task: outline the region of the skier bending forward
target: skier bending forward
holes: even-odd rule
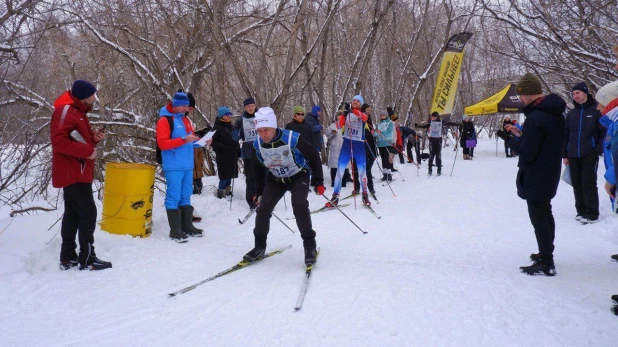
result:
[[[276,117],[273,110],[267,106],[258,110],[255,117],[256,126],[258,137],[253,144],[257,154],[253,159],[256,189],[254,200],[257,205],[254,233],[255,241],[255,247],[244,256],[244,261],[253,262],[264,256],[272,211],[286,191],[290,191],[293,211],[303,242],[306,264],[314,264],[317,255],[315,238],[316,234],[312,227],[307,197],[310,189],[308,172],[310,166],[312,173],[312,183],[318,196],[324,194],[322,165],[318,153],[311,143],[301,137],[298,133],[277,127]]]

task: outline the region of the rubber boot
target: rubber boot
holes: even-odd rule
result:
[[[185,206],[180,206],[179,208],[181,212],[181,225],[182,231],[192,237],[203,237],[203,230],[194,227],[192,222],[193,212],[194,208],[189,205]]]
[[[188,241],[188,237],[186,233],[182,231],[181,224],[181,211],[177,209],[173,210],[167,210],[168,222],[170,226],[170,233],[169,235],[171,239],[179,243],[183,243]]]

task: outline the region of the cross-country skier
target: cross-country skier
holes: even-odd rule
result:
[[[309,192],[309,167],[312,171],[312,183],[318,195],[323,195],[325,191],[321,161],[318,153],[311,142],[305,141],[299,141],[299,134],[293,131],[278,128],[276,117],[273,110],[267,106],[256,111],[255,122],[258,137],[254,142],[255,155],[253,161],[256,188],[254,200],[257,206],[254,232],[255,242],[255,247],[244,256],[244,260],[252,262],[264,256],[266,247],[266,242],[273,209],[287,191],[291,191],[291,202],[297,225],[301,235],[305,252],[305,264],[314,264],[317,255],[315,238],[316,234],[312,227],[307,196]]]
[[[362,191],[362,201],[365,206],[371,206],[368,196],[367,190],[366,167],[365,140],[365,133],[364,129],[368,116],[359,110],[364,102],[363,96],[357,95],[353,97],[351,107],[347,102],[344,106],[344,113],[337,122],[337,128],[344,128],[343,141],[339,158],[334,190],[331,201],[325,205],[331,207],[338,204],[343,175],[348,162],[353,158],[357,165]]]
[[[441,157],[442,139],[442,129],[443,125],[451,125],[458,126],[461,124],[450,122],[445,122],[441,120],[438,112],[433,112],[430,117],[431,122],[425,125],[421,125],[415,124],[415,127],[420,128],[429,128],[428,132],[429,136],[430,148],[430,156],[428,166],[428,175],[432,175],[432,169],[433,163],[435,158],[437,169],[437,176],[441,175],[442,161]]]

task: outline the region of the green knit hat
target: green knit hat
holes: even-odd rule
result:
[[[537,95],[542,94],[542,89],[540,81],[534,74],[530,73],[526,73],[517,83],[516,90],[518,95]]]
[[[295,106],[293,109],[293,115],[296,115],[296,113],[305,113],[305,111],[303,107],[301,106]]]

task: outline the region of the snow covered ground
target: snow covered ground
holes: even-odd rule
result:
[[[321,251],[302,310],[293,310],[304,273],[302,242],[298,234],[293,234],[273,218],[270,225],[269,250],[292,244],[293,248],[248,268],[216,280],[172,299],[166,294],[210,276],[236,263],[253,245],[253,217],[243,226],[236,220],[247,212],[242,179],[235,181],[236,195],[231,212],[228,201],[213,198],[215,178],[204,179],[207,193],[192,199],[197,211],[204,219],[205,237],[178,245],[167,238],[168,226],[160,193],[155,196],[153,236],[143,239],[108,234],[97,229],[94,241],[99,257],[113,262],[113,269],[99,272],[61,271],[57,268],[60,245],[59,224],[47,230],[61,215],[60,211],[8,218],[8,207],[0,208],[0,346],[518,346],[617,346],[618,318],[610,312],[612,294],[618,293],[618,264],[610,261],[610,255],[618,252],[618,217],[611,215],[607,196],[602,190],[602,171],[599,175],[602,221],[586,227],[575,221],[572,188],[562,183],[553,204],[557,227],[555,259],[557,274],[554,278],[522,275],[518,270],[537,249],[525,202],[515,195],[516,158],[505,158],[501,141],[495,157],[495,140],[480,140],[473,161],[457,160],[453,176],[449,177],[454,155],[452,147],[443,149],[444,176],[427,180],[425,160],[419,174],[412,164],[399,165],[401,175],[392,185],[396,196],[376,180],[379,203],[372,206],[382,217],[381,221],[353,202],[343,210],[369,233],[365,236],[337,211],[322,212],[312,217]],[[292,217],[289,195],[287,211],[282,201],[274,212],[281,218]],[[323,206],[324,198],[310,195],[311,210]],[[341,194],[350,193],[350,184]],[[295,231],[294,221],[286,220]],[[327,196],[333,193],[328,183]]]

